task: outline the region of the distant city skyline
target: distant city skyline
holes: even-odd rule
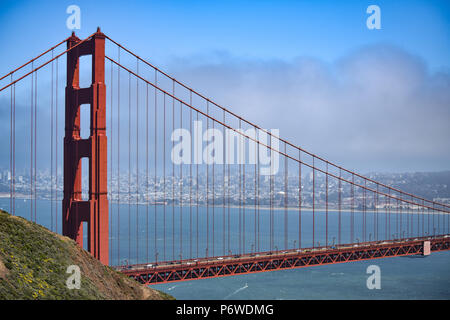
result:
[[[285,171],[273,176],[273,190],[270,189],[270,176],[259,176],[259,183],[253,171],[248,170],[245,175],[236,170],[225,171],[225,179],[221,169],[212,177],[210,165],[208,178],[204,169],[197,174],[194,167],[192,175],[188,172],[181,177],[179,171],[168,171],[165,176],[159,174],[155,176],[154,172],[148,173],[148,184],[145,170],[141,170],[138,176],[134,170],[129,174],[125,171],[121,172],[119,181],[117,174],[112,174],[112,180],[108,182],[109,188],[108,193],[111,202],[150,204],[169,204],[188,206],[199,206],[213,205],[222,206],[224,198],[226,206],[246,206],[251,210],[255,203],[255,191],[258,199],[259,206],[266,207],[270,205],[272,199],[273,207],[285,207],[285,202],[288,208],[298,208],[299,201],[298,172],[288,172],[287,187],[285,187]],[[368,173],[367,177],[401,190],[435,201],[446,204],[450,204],[450,170],[439,173]],[[36,173],[36,195],[37,199],[55,200],[58,192],[58,200],[62,200],[63,188],[63,174],[59,171],[57,180],[54,172],[52,177],[47,169]],[[301,204],[305,208],[312,208],[313,190],[312,173],[304,170],[302,174]],[[30,195],[30,179],[26,171],[16,172],[15,192],[18,199],[28,199]],[[325,209],[325,175],[317,172],[315,176],[315,203],[317,209]],[[334,210],[338,209],[339,184],[337,180],[329,177],[328,182],[328,193],[329,209]],[[388,204],[384,197],[379,197],[379,203],[375,203],[373,195],[367,194],[365,201],[366,209],[383,209],[387,206],[395,207],[395,200]],[[8,169],[0,169],[0,195],[9,196],[11,174]],[[347,209],[351,207],[351,192],[349,183],[341,182],[341,189],[342,208]],[[354,203],[355,207],[361,209],[363,205],[363,193],[361,188],[355,187],[355,196]],[[88,199],[88,177],[82,177],[82,199]],[[414,207],[402,202],[402,207],[414,209]],[[363,185],[362,180],[357,178],[354,183]],[[369,183],[368,187],[376,188]]]

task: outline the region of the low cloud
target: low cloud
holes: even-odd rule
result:
[[[259,60],[235,57],[223,52],[207,55],[173,60],[169,66],[170,73],[220,104],[265,128],[279,128],[281,136],[318,155],[323,156],[345,167],[362,171],[422,171],[450,169],[450,75],[449,71],[430,72],[423,60],[396,47],[384,45],[378,45],[359,49],[332,63],[308,57],[299,57],[290,62],[275,60]]]

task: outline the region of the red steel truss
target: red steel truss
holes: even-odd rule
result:
[[[324,247],[312,249],[292,250],[280,252],[267,252],[243,256],[231,256],[194,260],[171,261],[163,265],[133,265],[118,267],[123,273],[146,285],[152,284],[211,278],[244,274],[273,271],[330,264],[342,263],[392,257],[424,254],[424,246],[429,242],[431,251],[439,251],[450,250],[450,236],[447,235],[433,238],[422,238],[406,239],[400,242],[368,242],[355,245],[343,245],[329,249]]]

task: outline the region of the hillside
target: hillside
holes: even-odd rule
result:
[[[174,298],[166,294],[146,287],[108,267],[104,266],[85,251],[78,247],[74,241],[70,239],[51,232],[45,228],[22,218],[13,216],[0,210],[0,299],[137,299],[165,300]],[[71,274],[65,273],[70,265],[78,265],[81,272],[81,282],[80,289],[67,289],[66,282]]]

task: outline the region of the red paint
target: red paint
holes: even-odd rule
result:
[[[109,264],[109,250],[108,235],[109,231],[108,214],[107,183],[107,148],[106,125],[106,105],[105,66],[105,36],[99,30],[87,41],[83,42],[73,34],[67,41],[68,49],[80,43],[77,47],[67,52],[67,79],[65,109],[64,167],[63,230],[63,234],[75,240],[79,245],[83,247],[83,233],[82,222],[88,222],[88,251],[105,265]],[[89,88],[79,88],[79,58],[84,55],[92,55],[92,83]],[[80,139],[80,108],[82,104],[90,104],[90,136],[86,139]],[[84,156],[89,159],[89,200],[83,201],[81,197],[81,160]]]
[[[137,265],[118,267],[123,273],[142,283],[148,284],[174,282],[246,274],[281,270],[329,264],[333,264],[401,256],[422,254],[426,242],[430,244],[430,251],[439,251],[450,250],[450,237],[439,237],[426,241],[419,238],[415,239],[405,239],[405,241],[381,241],[361,243],[357,246],[350,244],[338,246],[334,249],[324,247],[304,249],[300,252],[293,250],[284,252],[261,253],[257,256],[242,256],[238,258],[231,256],[223,256],[224,259],[206,258],[194,260],[174,261],[155,267],[146,267],[146,265]]]

